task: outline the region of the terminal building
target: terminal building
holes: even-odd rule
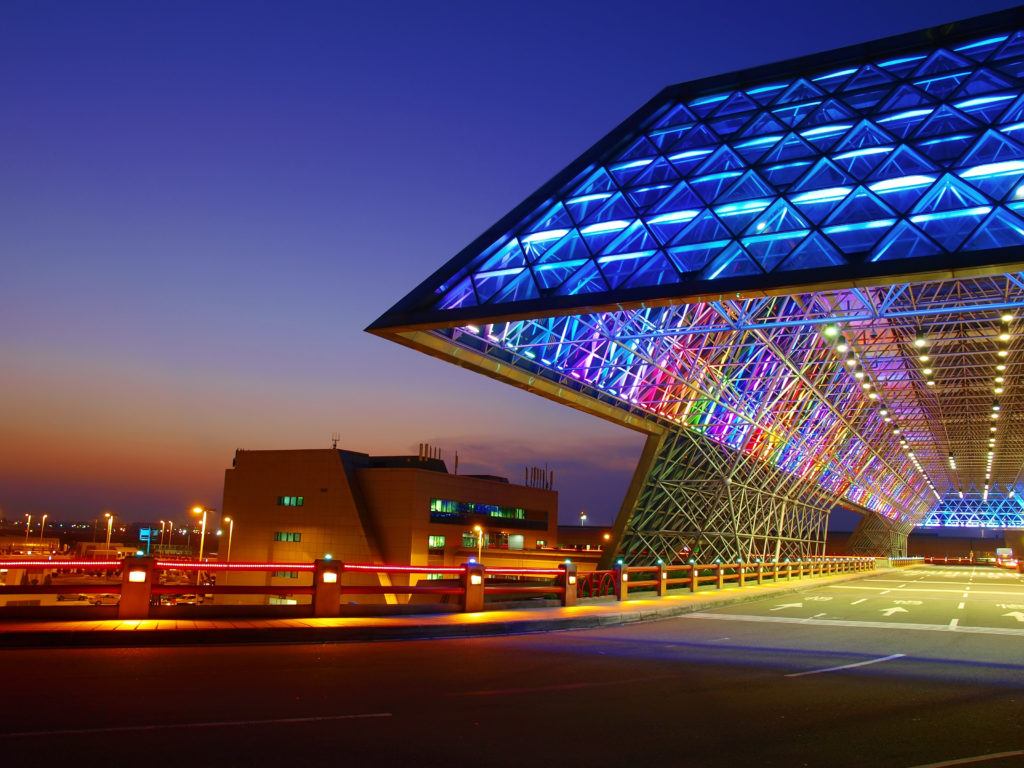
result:
[[[376,456],[340,449],[276,450],[239,450],[226,473],[222,509],[231,526],[222,525],[221,556],[228,559],[225,537],[230,533],[230,560],[304,563],[329,556],[337,561],[359,563],[382,562],[406,565],[458,565],[478,556],[484,564],[517,567],[552,567],[570,557],[582,570],[595,567],[607,529],[594,527],[572,536],[571,549],[559,549],[558,497],[548,473],[528,470],[524,485],[497,476],[456,474],[427,446],[416,456]],[[229,572],[217,577],[223,583],[284,587],[308,585],[309,573],[284,569],[269,574]],[[376,575],[347,575],[345,584],[375,583]],[[428,577],[424,574],[410,574],[409,584]],[[294,598],[278,595],[272,602],[292,602]],[[392,577],[392,584],[404,583],[406,576]]]

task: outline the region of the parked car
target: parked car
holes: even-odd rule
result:
[[[57,595],[57,602],[68,601],[88,601],[88,595],[77,593],[62,593]]]
[[[120,598],[120,594],[98,594],[93,596],[91,600],[92,604],[96,606],[107,605],[118,605]]]

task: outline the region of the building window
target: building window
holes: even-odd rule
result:
[[[297,599],[278,596],[270,596],[268,601],[270,605],[297,605],[298,603]]]
[[[439,573],[432,573],[430,574],[426,574],[426,580],[428,581],[437,580],[441,580],[445,578],[445,574]]]
[[[547,546],[547,544],[546,540],[538,539],[536,542],[536,548],[539,549],[543,548]]]
[[[475,548],[477,545],[477,537],[475,533],[469,532],[464,532],[462,535],[462,548]]]
[[[276,571],[271,574],[275,578],[292,579],[296,579],[300,576],[298,571]]]
[[[274,542],[287,542],[294,543],[301,542],[301,532],[291,532],[277,531],[274,535]]]
[[[430,522],[462,524],[473,521],[471,518],[486,517],[505,522],[511,521],[511,528],[547,528],[547,514],[543,512],[533,512],[528,516],[524,508],[433,498],[430,502]]]
[[[304,497],[300,496],[279,496],[277,499],[277,506],[294,507],[300,507],[304,505]]]
[[[508,548],[511,550],[524,550],[524,537],[520,534],[512,534],[508,536]]]
[[[428,535],[428,554],[443,554],[444,552],[446,540],[445,536],[441,535]]]

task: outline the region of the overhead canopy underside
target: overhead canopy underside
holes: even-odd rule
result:
[[[685,429],[811,482],[850,507],[910,525],[961,492],[1004,497],[1017,489],[1024,450],[1016,428],[1020,369],[1015,332],[1024,302],[1024,43],[1022,12],[1016,10],[843,50],[666,89],[371,326],[372,331],[645,431]]]

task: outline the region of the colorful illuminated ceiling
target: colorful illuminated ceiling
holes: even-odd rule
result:
[[[1024,14],[1015,10],[909,35],[666,89],[372,325],[369,330],[642,430],[686,429],[815,482],[853,508],[903,523],[919,522],[949,495],[1016,490],[1024,457],[1019,427],[1019,328],[1024,328],[1024,36]]]

